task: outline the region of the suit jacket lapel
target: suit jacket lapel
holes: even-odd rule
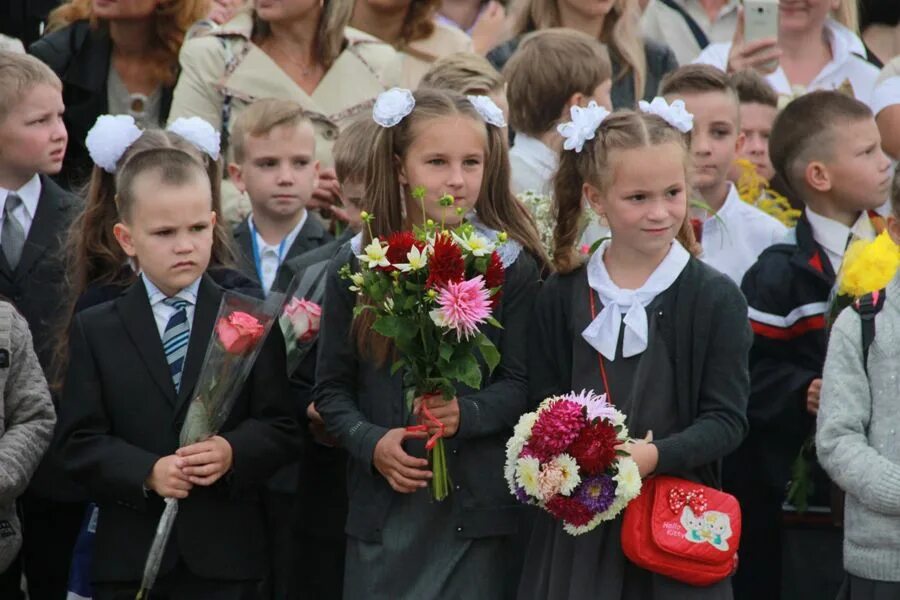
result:
[[[208,275],[204,275],[201,280],[190,334],[190,338],[174,414],[180,415],[186,402],[194,393],[206,352],[209,341],[212,335],[222,295],[222,290],[212,280]]]
[[[326,232],[323,226],[315,215],[308,214],[306,221],[285,256],[284,261],[291,259],[313,249],[317,248],[322,245]]]
[[[141,278],[120,296],[116,301],[116,306],[125,328],[152,377],[169,403],[174,405],[176,399],[174,386],[157,325],[148,299],[147,290]]]
[[[47,251],[58,247],[61,235],[60,228],[64,218],[63,212],[68,202],[64,191],[47,177],[41,176],[42,189],[35,216],[27,237],[19,263],[14,274],[18,280],[27,275],[37,260]]]
[[[238,260],[241,272],[254,281],[260,283],[253,256],[253,250],[251,238],[252,234],[250,230],[248,220],[246,219],[234,228],[233,236],[239,252]]]

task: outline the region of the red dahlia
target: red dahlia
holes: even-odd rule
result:
[[[486,288],[491,289],[497,288],[503,285],[505,277],[505,273],[501,258],[495,250],[491,255],[484,277]],[[502,295],[502,290],[498,290],[491,298],[492,307],[496,307],[500,300]]]
[[[449,236],[440,234],[436,238],[433,249],[433,253],[429,260],[429,274],[426,287],[441,287],[450,282],[458,282],[464,280],[465,263],[460,249]]]
[[[615,447],[619,444],[614,426],[604,421],[595,421],[582,429],[577,437],[568,448],[568,452],[577,462],[581,470],[588,475],[596,475],[606,471],[616,458],[616,452]]]
[[[590,522],[594,515],[594,513],[582,503],[574,499],[557,494],[546,503],[546,509],[557,518],[562,520],[576,527],[583,526]]]
[[[407,255],[413,246],[417,245],[417,241],[411,231],[398,231],[390,234],[387,239],[388,248],[386,252],[386,255],[392,266],[384,267],[377,267],[377,269],[386,272],[392,272],[397,270],[393,265],[399,263],[403,263],[407,262]]]

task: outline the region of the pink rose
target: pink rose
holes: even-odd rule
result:
[[[243,354],[254,347],[261,338],[265,330],[261,322],[256,318],[244,312],[234,312],[224,317],[217,322],[215,329],[220,341],[228,353],[236,355]]]
[[[299,343],[307,343],[313,341],[316,337],[319,331],[321,315],[321,308],[318,304],[304,299],[293,298],[285,308],[285,314],[290,320],[296,339]]]

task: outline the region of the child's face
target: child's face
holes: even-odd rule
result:
[[[487,135],[484,123],[463,114],[430,119],[417,125],[413,132],[413,140],[400,164],[399,178],[406,190],[406,209],[411,224],[418,224],[427,218],[453,227],[461,222],[466,214],[474,208],[480,194],[486,157]],[[412,198],[411,192],[420,187],[425,190],[424,213],[420,202]],[[441,207],[438,200],[445,194],[451,194],[455,200],[454,206]],[[462,216],[457,213],[457,208],[462,208]]]
[[[615,150],[612,158],[613,178],[609,188],[602,192],[586,183],[584,192],[593,210],[600,215],[605,215],[615,244],[624,246],[640,254],[655,258],[665,254],[685,219],[687,208],[687,190],[684,148],[675,143],[670,143],[624,150]]]
[[[157,174],[151,172],[136,177],[133,183],[134,200],[129,221],[116,224],[114,231],[123,250],[128,256],[136,259],[143,273],[167,296],[171,296],[192,283],[205,272],[209,264],[213,239],[213,229],[217,216],[211,211],[212,199],[208,180],[199,176],[181,185],[163,184]]]
[[[740,105],[740,128],[744,138],[743,146],[738,157],[747,159],[756,166],[757,173],[764,177],[767,181],[771,181],[774,176],[774,170],[769,157],[768,143],[774,121],[777,115],[777,108],[757,103],[745,103]]]
[[[348,218],[348,227],[354,231],[358,232],[362,229],[361,208],[365,195],[365,182],[356,181],[348,181],[341,184],[341,196],[343,208]]]
[[[684,94],[677,96],[684,100],[687,110],[695,116],[691,133],[691,151],[694,162],[692,184],[702,195],[719,190],[727,181],[729,170],[741,146],[742,139],[738,127],[738,105],[733,96],[724,92],[713,91],[708,92]],[[671,97],[666,99],[671,102],[677,97]]]
[[[881,149],[881,140],[879,131],[873,117],[855,122],[833,125],[831,156],[828,160],[822,161],[825,170],[823,174],[828,178],[822,191],[830,191],[833,198],[848,210],[870,210],[879,207],[887,200],[891,183],[891,162]],[[812,163],[807,169],[807,178],[811,176]]]
[[[60,90],[48,84],[39,84],[28,90],[0,123],[0,185],[16,190],[36,173],[55,174],[61,170],[67,144],[67,132],[62,119],[64,107]]]
[[[314,133],[309,123],[298,126],[290,125],[279,126],[262,136],[248,135],[245,141],[244,159],[240,165],[233,164],[228,167],[234,183],[239,190],[248,194],[254,214],[262,214],[274,221],[294,218],[305,208],[318,184],[319,163],[315,159],[315,142]]]

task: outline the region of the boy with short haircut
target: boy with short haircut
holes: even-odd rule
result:
[[[739,285],[744,275],[764,249],[782,240],[788,229],[777,220],[741,200],[736,188],[728,179],[729,171],[744,142],[740,127],[739,100],[725,73],[715,68],[704,65],[688,65],[670,73],[663,79],[660,92],[669,101],[682,100],[694,118],[691,134],[691,150],[694,166],[692,185],[704,207],[692,207],[691,211],[697,237],[703,248],[702,260],[727,275]]]
[[[315,158],[315,136],[313,127],[299,104],[279,99],[263,99],[252,104],[236,119],[231,137],[235,161],[228,166],[229,178],[239,190],[249,196],[252,212],[246,219],[235,227],[234,238],[240,254],[239,268],[249,277],[259,282],[267,295],[273,287],[281,264],[286,260],[318,247],[332,239],[318,218],[307,211],[306,206],[318,184],[319,163]]]
[[[63,120],[62,84],[53,71],[38,59],[24,54],[0,51],[0,294],[13,302],[25,318],[33,335],[34,346],[49,381],[55,378],[51,370],[55,328],[67,294],[63,286],[65,268],[62,249],[67,230],[79,211],[78,200],[60,188],[49,178],[61,170],[68,140]],[[52,453],[47,453],[21,503],[25,523],[22,553],[31,597],[65,597],[71,553],[85,509],[80,490],[56,468]],[[6,577],[18,586],[21,574],[15,566],[0,576],[0,590]]]
[[[749,160],[754,166],[758,174],[765,178],[767,182],[771,182],[775,174],[769,155],[768,144],[773,124],[778,113],[778,94],[756,70],[744,70],[731,75],[730,82],[737,94],[740,105],[740,130],[744,137],[743,145],[736,158]],[[733,169],[731,180],[738,181],[739,170]]]
[[[295,524],[293,536],[293,562],[288,566],[293,594],[286,597],[340,598],[342,593],[345,545],[344,527],[347,514],[346,470],[347,454],[325,430],[324,422],[312,403],[312,389],[315,377],[316,349],[312,344],[292,379],[300,403],[302,431],[304,442],[299,468],[285,469],[270,484],[270,489],[278,493],[295,495],[297,504],[289,517]],[[354,121],[341,131],[332,149],[336,174],[341,187],[342,211],[347,223],[346,229],[333,241],[285,262],[279,273],[279,285],[285,285],[293,278],[298,279],[298,291],[306,299],[321,305],[323,301],[325,277],[328,263],[338,250],[362,229],[363,222],[360,215],[364,205],[366,174],[371,145],[381,127],[367,114]],[[272,528],[284,525],[272,522]],[[310,488],[309,481],[317,482]]]
[[[502,71],[508,83],[507,93],[510,109],[510,126],[516,133],[515,142],[510,152],[512,191],[516,194],[527,192],[549,197],[552,193],[552,180],[558,167],[558,154],[562,148],[562,138],[556,129],[558,124],[569,119],[571,106],[585,106],[592,100],[611,111],[611,65],[607,50],[599,41],[584,33],[567,29],[553,28],[539,31],[527,36]]]
[[[766,250],[746,275],[742,284],[755,337],[750,359],[752,391],[748,406],[750,433],[743,445],[725,462],[724,484],[741,501],[744,517],[741,566],[734,581],[736,599],[779,597],[781,566],[781,508],[792,465],[814,425],[826,348],[826,314],[828,301],[847,246],[854,238],[873,240],[884,221],[873,211],[883,203],[890,186],[890,162],[880,148],[880,136],[871,111],[865,104],[836,91],[816,91],[793,100],[776,119],[769,145],[774,169],[806,207],[790,237]],[[828,504],[828,480],[822,477],[816,493],[824,495],[816,503]]]
[[[119,222],[113,231],[124,252],[141,265],[141,278],[116,299],[77,313],[70,334],[69,360],[58,429],[64,464],[86,487],[101,509],[96,535],[93,580],[95,600],[133,597],[139,587],[145,561],[166,498],[179,498],[179,512],[154,590],[162,598],[258,598],[258,587],[268,568],[260,493],[267,478],[295,456],[297,428],[285,373],[285,343],[278,326],[271,329],[222,429],[210,439],[179,448],[179,437],[214,327],[223,292],[205,272],[209,265],[216,214],[212,210],[211,184],[205,167],[185,152],[171,148],[157,148],[133,155],[117,172]]]
[[[490,97],[501,110],[509,122],[509,106],[506,93],[506,80],[485,57],[467,52],[460,52],[445,56],[435,61],[423,77],[417,88],[446,89],[457,91],[466,95],[484,95]]]

